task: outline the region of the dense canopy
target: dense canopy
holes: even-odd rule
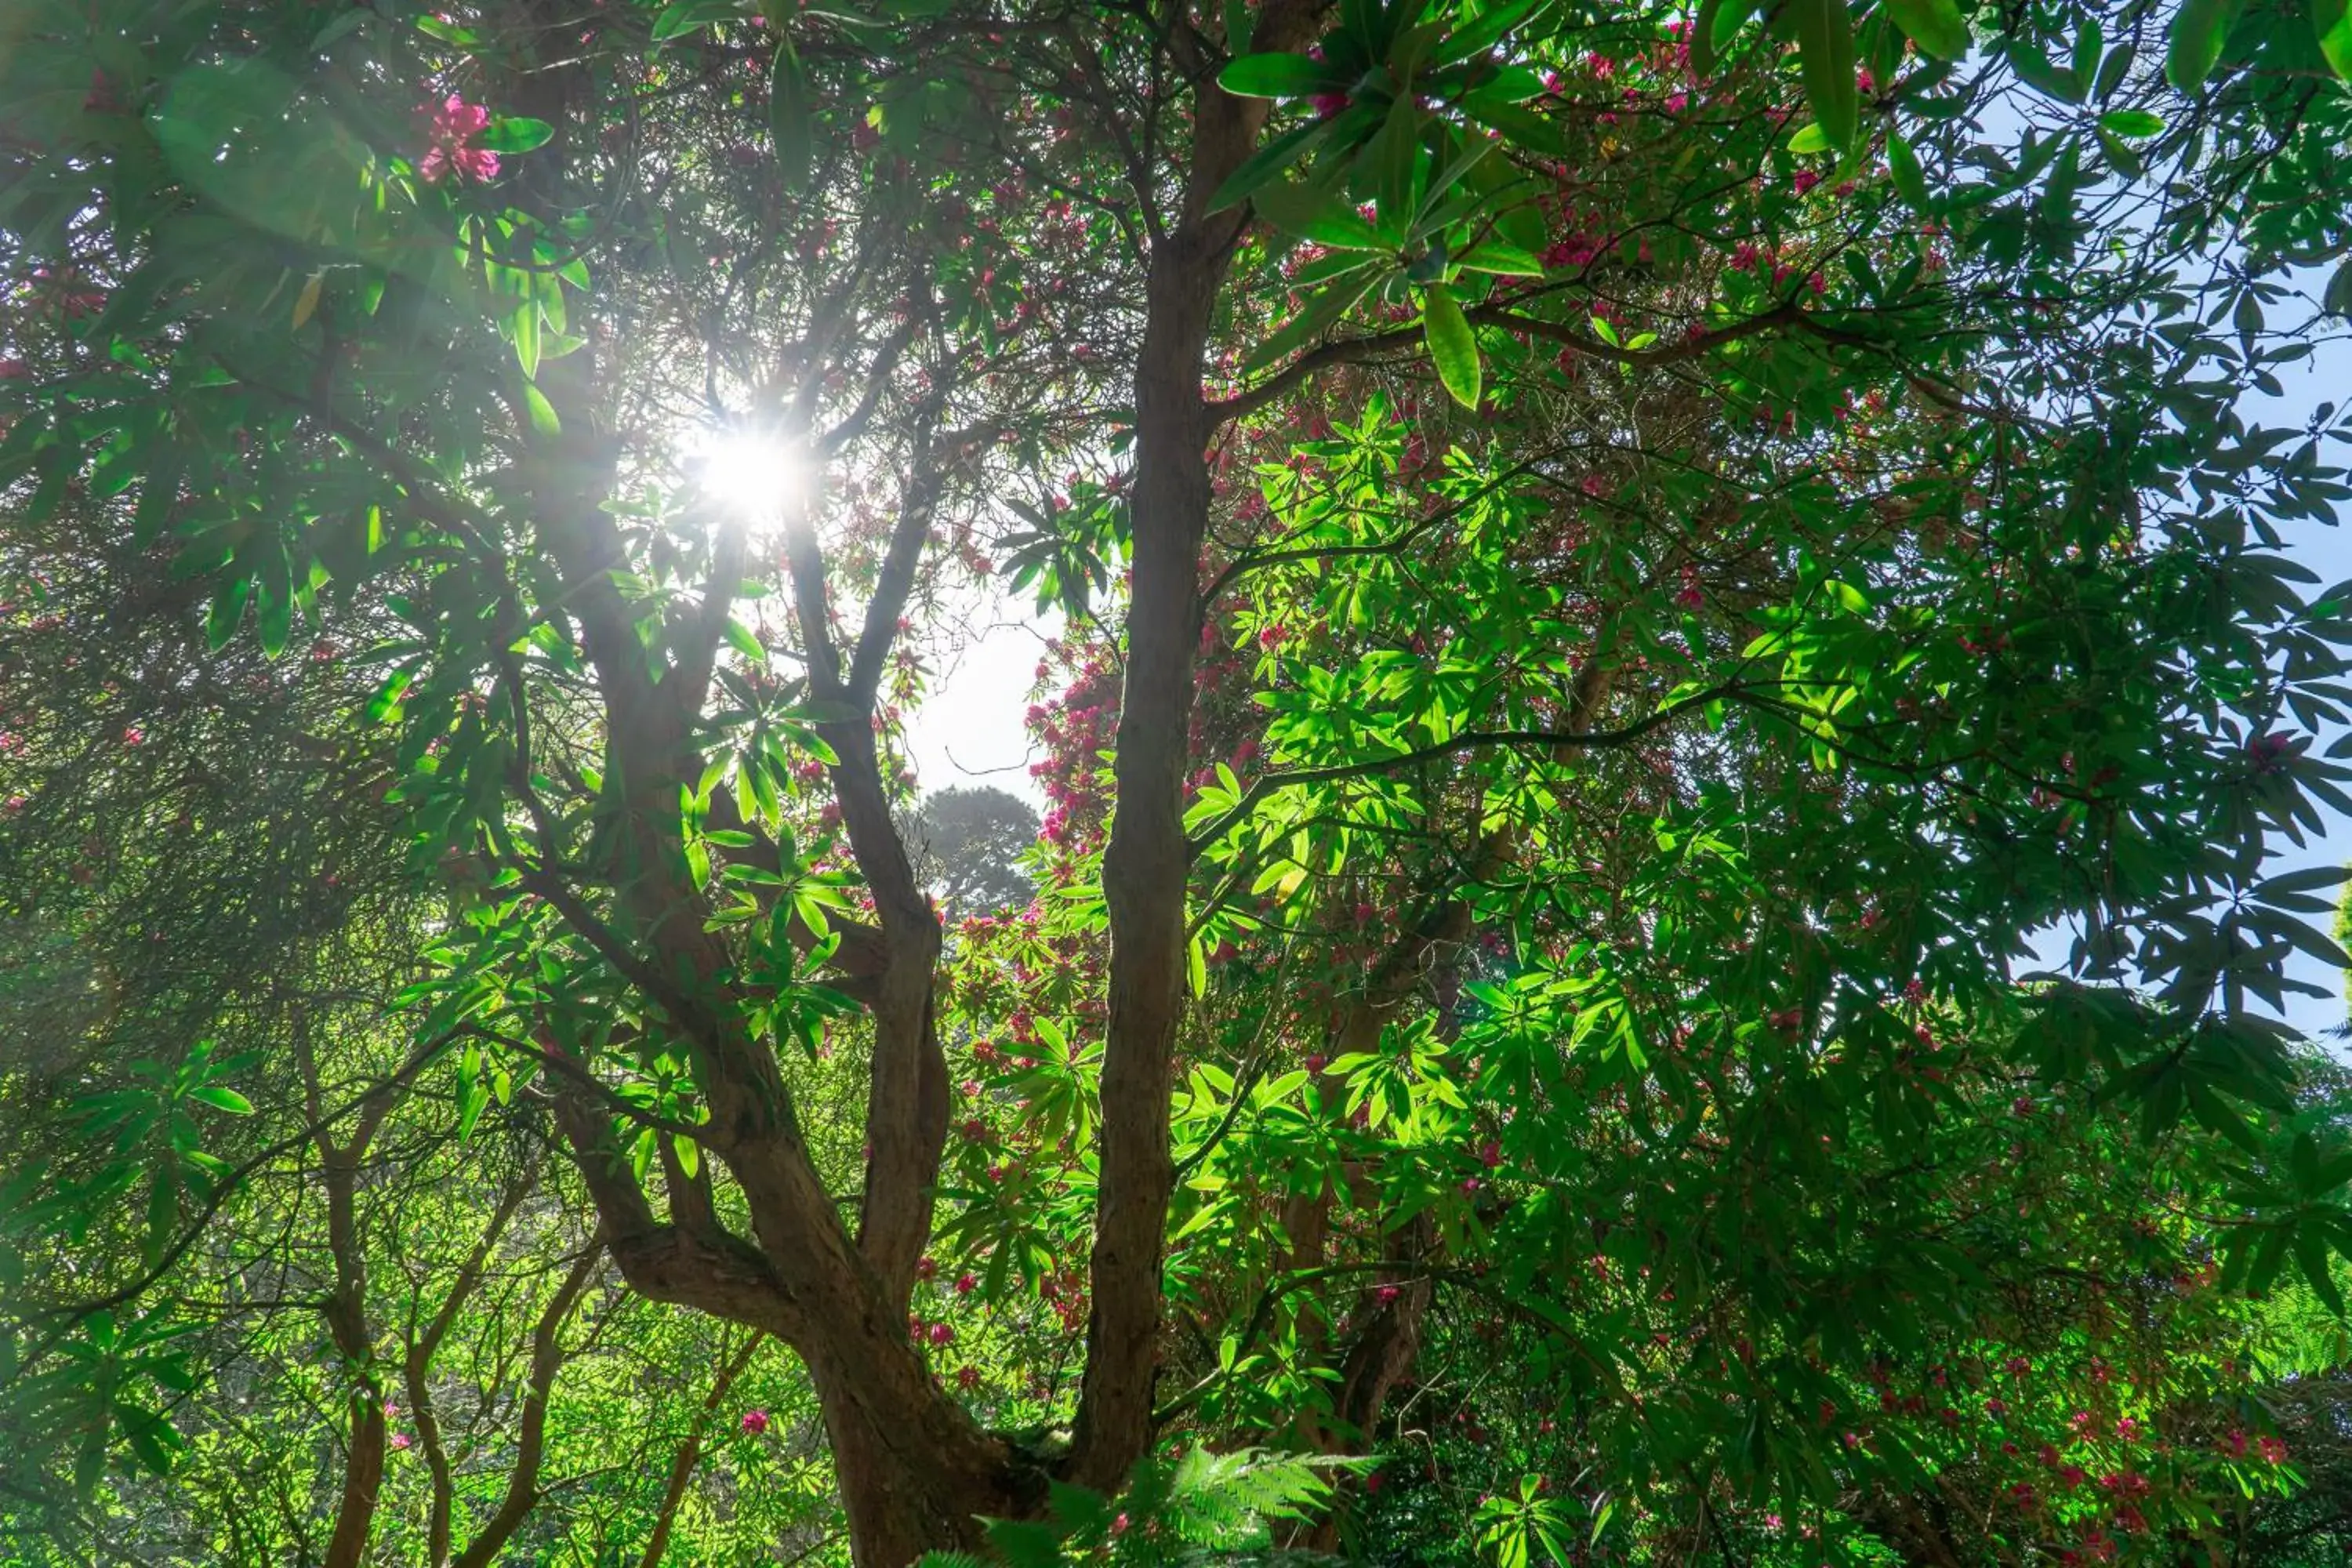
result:
[[[2295,954],[2335,964],[2333,869],[2295,869],[2346,794],[2347,598],[2286,548],[2344,502],[2352,411],[2260,425],[2352,311],[2352,24],[2340,0],[1706,0],[1697,6],[1543,0],[0,0],[0,1555],[29,1563],[1381,1563],[1966,1565],[2343,1562],[2352,1123],[2339,1070],[2280,1016]],[[908,736],[978,627],[1012,614],[1043,644],[1025,727],[1039,803],[915,775]]]

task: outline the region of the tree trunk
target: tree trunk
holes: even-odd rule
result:
[[[850,1533],[853,1560],[857,1568],[905,1568],[930,1550],[978,1551],[982,1545],[980,1520],[984,1517],[1017,1517],[1034,1512],[1045,1497],[1042,1477],[1034,1487],[1021,1487],[1009,1470],[985,1477],[959,1472],[908,1453],[907,1444],[888,1441],[843,1385],[843,1378],[813,1369]]]
[[[1101,1095],[1100,1174],[1090,1275],[1092,1300],[1069,1479],[1099,1490],[1114,1490],[1150,1446],[1160,1322],[1162,1245],[1173,1177],[1169,1123],[1174,1041],[1182,1009],[1190,850],[1181,824],[1199,629],[1201,552],[1213,494],[1205,451],[1214,426],[1201,384],[1216,306],[1247,209],[1208,210],[1215,191],[1253,152],[1267,114],[1266,100],[1229,96],[1204,77],[1197,82],[1191,167],[1177,219],[1153,244],[1146,288],[1146,321],[1135,380],[1136,432],[1125,669],[1115,764],[1117,806],[1101,872],[1111,943]],[[1253,47],[1281,52],[1305,44],[1322,8],[1321,0],[1269,0],[1256,21]]]

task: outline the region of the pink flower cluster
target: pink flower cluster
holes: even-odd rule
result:
[[[493,151],[467,144],[488,126],[489,113],[482,105],[467,103],[454,93],[440,105],[430,110],[429,145],[416,165],[419,176],[428,184],[437,183],[454,168],[462,177],[479,182],[494,178],[499,170],[499,156]]]

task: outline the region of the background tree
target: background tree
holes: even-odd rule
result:
[[[937,892],[944,917],[951,920],[966,914],[992,914],[1027,905],[1035,890],[1019,863],[1035,843],[1040,825],[1036,812],[1019,798],[990,787],[950,786],[925,798],[909,836],[916,850],[918,874]]]

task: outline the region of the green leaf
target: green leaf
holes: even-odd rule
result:
[[[1852,145],[1858,127],[1859,100],[1852,20],[1843,0],[1790,0],[1801,55],[1801,68],[1807,100],[1831,146],[1841,151]]]
[[[2323,306],[2326,310],[2339,317],[2352,318],[2352,258],[2347,258],[2333,274],[2323,294]]]
[[[1304,154],[1311,143],[1328,132],[1332,121],[1318,121],[1298,126],[1263,146],[1231,174],[1212,196],[1209,212],[1220,212],[1247,199]]]
[[[1954,0],[1885,0],[1885,12],[1927,54],[1943,59],[1958,59],[1968,53],[1972,41],[1968,24]]]
[[[1509,32],[1549,9],[1552,0],[1509,0],[1505,4],[1495,6],[1445,38],[1431,55],[1430,65],[1443,67],[1488,51]]]
[[[256,607],[256,620],[259,644],[265,656],[274,659],[282,653],[289,637],[292,606],[291,595],[282,584],[273,584],[258,597]]]
[[[2182,92],[2194,92],[2202,86],[2217,64],[2231,25],[2235,20],[2238,0],[2186,0],[2174,20],[2168,36],[2166,76],[2172,86]]]
[[[805,70],[790,39],[779,37],[772,61],[769,86],[769,125],[785,189],[800,191],[808,182],[814,147],[814,115]]]
[[[2099,128],[2119,137],[2131,138],[2146,138],[2161,134],[2166,127],[2162,118],[2148,110],[2128,109],[2110,111],[2100,116],[2097,123]]]
[[[251,578],[240,574],[224,580],[215,591],[205,622],[206,639],[211,651],[218,652],[233,637],[242,619],[251,587]]]
[[[1916,212],[1926,216],[1932,212],[1932,201],[1922,166],[1916,153],[1907,141],[1896,134],[1889,133],[1886,143],[1890,174],[1898,195]]]
[[[2324,1233],[2316,1224],[2297,1224],[2294,1229],[2293,1245],[2295,1257],[2306,1281],[2332,1313],[2340,1318],[2346,1314],[2346,1304],[2340,1289],[2333,1278],[2330,1255]]]
[[[724,636],[728,644],[755,666],[764,666],[769,660],[768,651],[752,630],[730,616],[725,624]]]
[[[1423,111],[1411,95],[1401,95],[1391,103],[1381,131],[1365,148],[1360,167],[1368,167],[1374,179],[1380,216],[1400,229],[1410,221],[1413,182],[1420,153],[1420,137]]]
[[[1458,269],[1498,276],[1537,278],[1544,276],[1544,268],[1539,258],[1525,248],[1489,239],[1454,259],[1454,266]]]
[[[2095,76],[2104,42],[2104,32],[2095,16],[2085,20],[2074,46],[2069,61],[2069,71],[2079,82],[2090,84]]]
[[[1801,155],[1823,153],[1832,150],[1828,134],[1823,127],[1817,120],[1800,128],[1790,138],[1788,144],[1790,151]]]
[[[2069,103],[2081,103],[2085,96],[2086,85],[2073,70],[2056,67],[2042,50],[2026,41],[2012,39],[2008,47],[2007,54],[2011,66],[2021,79],[2046,96]]]
[[[2346,0],[2312,0],[2312,17],[2321,52],[2339,79],[2352,82],[2352,5]]]
[[[1337,194],[1296,184],[1269,184],[1257,190],[1253,199],[1256,212],[1281,231],[1339,251],[1378,251],[1392,249],[1375,228]]]
[[[2137,50],[2128,40],[2118,44],[2109,50],[2098,68],[2093,86],[2094,96],[2100,101],[2105,102],[2122,83],[2136,58]]]
[[[488,151],[501,153],[518,153],[536,150],[552,139],[553,128],[547,121],[527,117],[499,117],[480,134],[478,144]]]
[[[551,437],[560,434],[560,422],[552,405],[534,383],[527,382],[522,386],[530,426],[540,434]]]
[[[1449,394],[1465,407],[1475,408],[1480,401],[1482,369],[1475,337],[1457,301],[1444,285],[1433,285],[1424,289],[1423,334],[1440,378]]]
[[[1701,0],[1689,35],[1694,72],[1701,81],[1714,76],[1720,53],[1747,15],[1748,5],[1741,0],[1727,5],[1726,0]]]
[[[535,381],[541,356],[541,321],[539,307],[535,300],[525,300],[513,313],[510,319],[511,332],[519,366],[527,383]]]
[[[719,21],[740,19],[744,14],[743,6],[735,0],[679,0],[666,8],[656,19],[651,31],[651,41],[656,44],[664,43]]]
[[[1346,84],[1328,66],[1300,55],[1286,53],[1261,53],[1244,56],[1230,62],[1217,76],[1218,86],[1234,96],[1276,99],[1312,95],[1336,90]]]
[[[121,1424],[125,1440],[142,1467],[157,1476],[170,1473],[175,1453],[185,1446],[185,1440],[160,1416],[122,1401],[114,1406],[115,1418]]]
[[[250,1115],[255,1111],[252,1103],[237,1091],[217,1085],[205,1085],[188,1089],[186,1098],[235,1115]]]
[[[1335,277],[1307,301],[1299,313],[1245,357],[1244,369],[1252,372],[1311,342],[1352,308],[1377,281],[1370,263],[1360,269]]]

